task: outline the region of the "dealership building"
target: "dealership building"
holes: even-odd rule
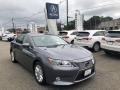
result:
[[[102,22],[98,27],[98,29],[109,30],[111,30],[120,29],[120,18],[118,19],[116,19],[109,21]]]

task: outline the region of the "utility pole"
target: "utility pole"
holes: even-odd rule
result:
[[[29,24],[27,24],[27,31],[29,28]]]
[[[14,18],[12,18],[12,21],[13,31],[15,34],[15,29]]]
[[[67,1],[67,27],[68,25],[68,20],[69,16],[68,15],[68,7],[69,9],[68,4],[68,0]]]

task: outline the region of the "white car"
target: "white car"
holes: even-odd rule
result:
[[[100,51],[101,47],[101,41],[105,34],[105,30],[87,30],[83,31],[79,32],[79,33],[76,37],[74,41],[74,44],[79,44],[80,46],[89,47],[87,48],[92,48],[95,52]]]
[[[112,31],[108,31],[104,38],[102,40],[102,45],[101,46],[102,48],[105,52],[107,54],[116,53],[114,52],[120,53],[120,30],[114,30]]]
[[[59,34],[60,38],[61,37],[66,41],[72,44],[74,43],[74,39],[78,33],[80,31],[75,30],[72,30],[68,31],[60,31]]]
[[[5,41],[9,41],[13,40],[16,36],[16,34],[8,32],[6,32],[2,34],[2,40]]]

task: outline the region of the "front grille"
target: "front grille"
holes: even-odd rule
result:
[[[88,60],[90,61],[82,62],[78,62],[74,63],[81,69],[79,70],[84,70],[92,67],[93,65],[92,60]]]
[[[77,76],[75,80],[76,81],[82,80],[83,79],[89,76],[95,72],[94,66],[92,69],[91,67],[92,70],[90,75],[86,76],[84,76],[85,72],[86,71],[80,71]]]

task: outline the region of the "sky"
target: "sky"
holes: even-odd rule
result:
[[[60,14],[60,18],[61,22],[66,23],[66,0],[0,0],[0,24],[6,27],[11,27],[12,25],[12,19],[13,17],[16,27],[20,27],[25,26],[30,22],[34,22],[40,25],[45,25],[46,22],[45,17],[44,10],[46,1],[47,2],[55,3],[59,4]],[[73,20],[75,15],[75,10],[80,10],[80,13],[83,14],[84,14],[85,19],[89,19],[91,17],[96,15],[101,16],[110,16],[116,19],[116,18],[120,18],[120,9],[119,4],[120,6],[120,1],[118,0],[68,0],[69,2],[69,16],[73,18],[68,19],[71,20]],[[59,2],[61,1],[62,3]]]

